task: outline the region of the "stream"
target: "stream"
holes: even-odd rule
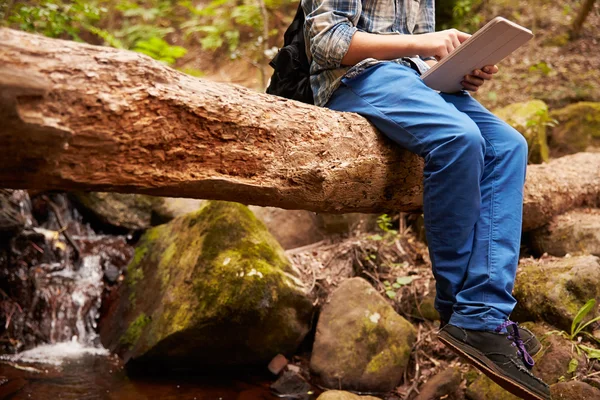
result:
[[[123,271],[133,255],[133,239],[131,234],[107,234],[89,225],[71,204],[67,196],[59,194],[36,196],[32,201],[20,190],[9,195],[8,201],[14,207],[15,215],[10,215],[10,222],[16,221],[22,224],[18,233],[4,239],[0,252],[0,326],[3,330],[0,345],[3,354],[0,358],[0,399],[71,399],[75,400],[108,399],[191,399],[232,400],[275,399],[269,388],[274,379],[264,367],[264,376],[238,375],[222,373],[218,376],[181,374],[170,376],[129,376],[120,360],[102,347],[96,330],[103,299],[124,279]]]

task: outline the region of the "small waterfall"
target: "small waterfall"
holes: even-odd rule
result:
[[[3,358],[15,362],[38,362],[42,360],[54,363],[59,356],[68,357],[78,353],[104,354],[96,329],[103,295],[122,277],[121,273],[133,255],[133,250],[124,236],[99,234],[83,222],[77,210],[73,208],[65,195],[56,195],[35,199],[31,205],[28,198],[19,202],[19,210],[25,222],[21,231],[9,240],[0,251],[0,293],[3,298],[0,302],[0,331],[3,326],[10,343],[1,350],[6,353],[22,352]]]

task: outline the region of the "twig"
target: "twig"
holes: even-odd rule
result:
[[[421,342],[422,338],[421,337],[421,333],[422,325],[420,324],[418,325],[417,340],[413,347],[413,351],[415,360],[415,373],[412,384],[407,391],[403,399],[408,399],[413,390],[414,391],[419,392],[417,388],[418,387],[418,383],[420,371],[420,366],[418,354],[419,352],[419,346]]]
[[[48,196],[44,195],[42,198],[46,201],[54,213],[60,228],[60,232],[64,235],[69,244],[74,248],[75,252],[75,259],[76,261],[81,259],[81,252],[78,246],[71,237],[67,230],[67,226],[63,222],[60,211],[57,205],[50,200]]]

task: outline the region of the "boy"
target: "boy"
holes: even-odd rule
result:
[[[528,399],[550,399],[548,386],[529,372],[534,362],[529,354],[539,351],[540,345],[530,332],[517,326],[508,319],[516,303],[512,294],[520,246],[523,192],[527,159],[527,145],[522,135],[485,109],[464,90],[453,94],[436,93],[422,82],[419,75],[451,52],[471,35],[453,29],[434,33],[434,0],[303,0],[302,5],[306,18],[304,31],[311,68],[311,85],[316,105],[340,111],[356,112],[370,120],[381,132],[400,145],[424,158],[424,211],[426,232],[437,290],[436,307],[443,322],[438,337],[453,350],[463,356],[510,392]],[[497,66],[487,66],[464,77],[463,88],[474,92],[498,71]]]

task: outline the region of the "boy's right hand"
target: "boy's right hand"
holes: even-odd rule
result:
[[[417,42],[417,46],[418,54],[423,57],[434,57],[439,61],[445,57],[471,36],[470,34],[454,29],[447,30],[425,34],[415,35],[414,38]]]

